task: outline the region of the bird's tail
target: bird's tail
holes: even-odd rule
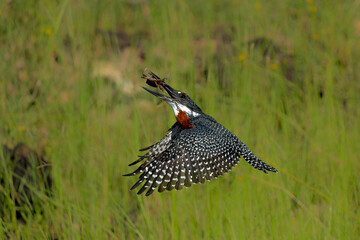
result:
[[[239,154],[250,164],[255,168],[264,172],[267,173],[267,171],[274,172],[279,172],[275,168],[267,164],[254,155],[250,150],[244,143],[240,141],[239,150]]]

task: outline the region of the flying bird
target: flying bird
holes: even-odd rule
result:
[[[143,184],[137,194],[140,194],[147,190],[145,195],[148,196],[157,188],[159,192],[170,191],[174,189],[179,190],[184,187],[189,187],[193,184],[204,183],[220,176],[229,171],[239,162],[239,158],[242,157],[251,165],[255,168],[264,172],[278,172],[275,168],[267,164],[254,155],[243,142],[212,117],[204,113],[190,97],[183,92],[174,89],[165,83],[165,79],[160,78],[150,71],[148,75],[143,74],[142,78],[147,79],[147,84],[154,87],[159,87],[163,92],[167,92],[169,96],[163,95],[144,87],[145,90],[168,103],[171,107],[177,120],[175,124],[169,129],[167,134],[158,142],[150,146],[139,150],[147,152],[129,166],[142,162],[140,166],[134,171],[123,176],[132,176],[140,174],[138,181],[132,186],[132,190]]]

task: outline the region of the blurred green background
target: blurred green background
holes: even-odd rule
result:
[[[360,106],[360,1],[279,0],[271,1],[142,1],[103,1],[99,0],[73,1],[6,0],[0,2],[0,142],[12,148],[19,142],[23,142],[49,162],[53,184],[51,197],[43,188],[30,187],[37,204],[17,204],[11,179],[12,173],[5,164],[1,165],[2,170],[0,192],[2,196],[0,238],[37,239],[41,238],[80,239],[358,239],[360,235],[360,146],[359,110]],[[242,160],[232,172],[214,181],[177,192],[155,193],[148,198],[129,191],[137,178],[121,177],[135,168],[126,166],[137,159],[138,149],[157,142],[175,121],[171,108],[143,90],[145,83],[140,77],[145,66],[163,78],[169,73],[168,84],[189,94],[203,110],[243,140],[256,155],[279,170],[278,174],[263,174]]]

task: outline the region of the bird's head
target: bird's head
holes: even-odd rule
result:
[[[145,90],[167,102],[171,106],[178,121],[184,128],[192,128],[191,119],[200,115],[203,114],[202,110],[198,107],[194,101],[186,94],[180,91],[174,89],[167,84],[164,83],[162,86],[167,92],[169,95],[169,97],[153,91],[149,89],[144,87]]]

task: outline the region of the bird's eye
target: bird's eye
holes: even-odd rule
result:
[[[186,98],[186,95],[183,93],[181,93],[180,96],[182,99]]]

